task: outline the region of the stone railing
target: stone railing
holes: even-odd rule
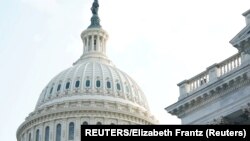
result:
[[[238,53],[221,62],[217,64],[215,64],[207,68],[206,71],[203,72],[195,76],[188,80],[186,80],[178,84],[180,91],[180,95],[179,99],[181,99],[189,95],[205,86],[210,83],[212,83],[218,80],[219,78],[224,76],[234,70],[240,67],[242,63],[242,57],[240,53]]]
[[[190,79],[189,82],[190,91],[192,91],[204,85],[209,82],[209,78],[208,71],[205,71],[196,76]]]
[[[218,64],[219,70],[219,76],[222,76],[228,73],[237,68],[241,65],[241,58],[240,54],[235,54],[235,55],[229,58]]]

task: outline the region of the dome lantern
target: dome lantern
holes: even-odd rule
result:
[[[91,25],[85,30],[82,32],[81,36],[83,43],[83,54],[79,60],[74,64],[77,64],[78,62],[82,62],[82,60],[84,60],[88,58],[97,59],[107,60],[110,62],[107,58],[106,53],[106,43],[108,39],[108,33],[104,30],[101,28],[100,21],[98,14],[99,5],[98,0],[95,0],[92,5],[91,11],[92,11]]]

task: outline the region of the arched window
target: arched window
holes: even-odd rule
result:
[[[119,83],[117,83],[116,88],[117,86],[117,90],[119,90],[120,92],[121,88]]]
[[[70,140],[74,140],[74,123],[72,122],[71,121],[69,125],[68,136],[69,141]]]
[[[113,123],[111,123],[111,125],[116,125]]]
[[[80,85],[80,81],[78,81],[80,80],[76,81],[75,86],[77,89]]]
[[[111,82],[109,81],[107,81],[107,88],[110,89],[111,87]]]
[[[61,124],[58,124],[56,128],[56,141],[61,141]]]
[[[97,80],[96,83],[96,87],[99,88],[100,88],[101,84],[100,80]]]
[[[88,125],[88,122],[85,121],[85,123],[84,121],[82,125]]]
[[[40,133],[38,128],[36,131],[36,140],[34,141],[39,141],[39,138],[40,134],[39,136]]]
[[[50,95],[53,91],[53,86],[50,90]]]
[[[86,87],[90,87],[90,80],[86,80],[86,84],[85,85]]]
[[[70,82],[67,82],[66,85],[66,89],[69,89],[70,85]]]
[[[102,123],[101,122],[97,122],[97,125],[102,125]]]
[[[31,133],[29,133],[29,140],[27,141],[31,141]]]
[[[48,125],[45,130],[45,141],[49,141],[49,131],[50,133],[49,129],[50,130]]]
[[[61,84],[59,84],[57,88],[57,92],[60,91],[61,87]]]

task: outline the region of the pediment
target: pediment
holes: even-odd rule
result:
[[[240,31],[230,42],[233,46],[237,45],[238,44],[242,41],[246,40],[246,39],[250,38],[250,25],[247,26]]]

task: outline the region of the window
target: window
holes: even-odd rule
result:
[[[39,141],[39,135],[40,137],[39,133],[39,129],[37,129],[36,134],[36,140],[34,141]]]
[[[53,91],[53,86],[50,90],[50,95]]]
[[[117,90],[119,90],[120,92],[121,88],[119,83],[117,83],[116,88],[117,86]]]
[[[75,87],[78,88],[79,88],[80,84],[80,83],[79,79],[77,82],[76,80]]]
[[[95,38],[94,41],[94,50],[96,51],[97,40]]]
[[[96,83],[96,87],[99,88],[100,88],[101,84],[100,80],[97,80]]]
[[[69,89],[70,85],[70,82],[67,82],[66,85],[66,89]]]
[[[56,128],[56,141],[61,141],[61,124],[58,124]]]
[[[61,87],[61,84],[59,84],[57,88],[57,92],[60,91]]]
[[[90,80],[86,80],[86,85],[85,83],[86,87],[90,87]]]
[[[45,130],[45,141],[49,141],[49,131],[50,133],[49,129],[50,130],[48,126],[47,126]]]
[[[83,122],[83,125],[88,125],[88,122],[84,121],[86,122]]]
[[[107,88],[110,89],[111,87],[111,82],[109,81],[107,81]]]
[[[126,86],[126,92],[129,93],[129,88],[130,87]]]
[[[111,125],[116,125],[113,123],[111,123]]]
[[[29,140],[27,141],[31,141],[31,133],[29,133]]]
[[[101,122],[97,122],[97,125],[102,125],[102,123]]]
[[[74,123],[72,121],[69,125],[68,136],[69,141],[70,140],[74,140]]]

